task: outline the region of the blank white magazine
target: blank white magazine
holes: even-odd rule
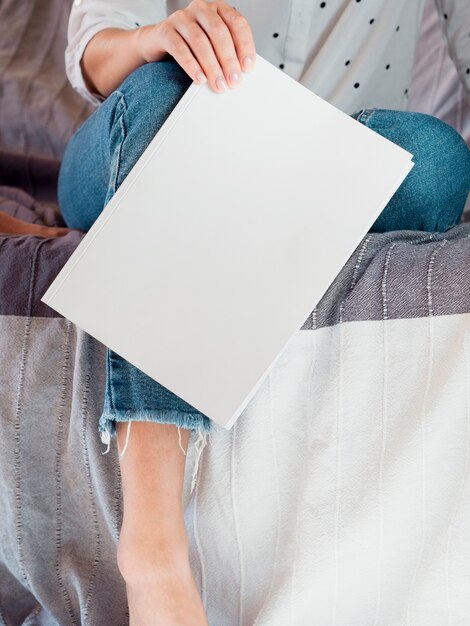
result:
[[[224,428],[232,426],[280,356],[413,166],[412,155],[327,103],[258,55],[255,70],[244,75],[241,87],[218,95],[207,84],[191,85],[42,298],[44,302]]]

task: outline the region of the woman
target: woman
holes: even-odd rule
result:
[[[88,230],[190,84],[206,82],[217,94],[243,87],[243,74],[254,69],[257,52],[359,121],[414,153],[415,167],[370,230],[378,232],[402,229],[444,231],[459,223],[470,185],[470,152],[456,131],[432,117],[395,110],[406,106],[407,88],[422,10],[423,0],[375,0],[372,8],[367,0],[337,0],[281,3],[270,0],[238,0],[236,9],[222,0],[185,2],[156,0],[75,0],[70,22],[66,59],[69,78],[80,94],[101,106],[70,140],[62,165],[59,184],[59,199],[67,226]],[[105,443],[116,433],[121,465],[124,503],[124,517],[118,545],[118,564],[127,586],[131,625],[200,626],[208,623],[189,565],[182,501],[185,454],[191,429],[199,434],[197,442],[199,454],[211,427],[209,419],[112,352],[108,351],[105,407],[98,426]],[[469,19],[469,11],[455,0],[437,2],[444,24],[460,25]],[[449,38],[463,78],[468,81],[466,59],[470,60],[470,50]]]

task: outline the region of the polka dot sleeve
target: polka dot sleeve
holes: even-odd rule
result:
[[[166,0],[130,0],[112,0],[74,0],[71,11],[68,27],[68,43],[65,53],[65,63],[67,76],[73,88],[86,99],[96,105],[103,100],[101,96],[90,91],[84,79],[80,64],[80,60],[86,46],[95,34],[106,28],[120,28],[126,30],[134,29],[139,25],[151,24],[160,21],[167,16]],[[137,23],[135,16],[139,19]]]

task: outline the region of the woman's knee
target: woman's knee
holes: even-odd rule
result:
[[[144,64],[129,75],[118,88],[117,92],[123,95],[129,113],[128,117],[130,121],[148,125],[155,127],[160,127],[189,87],[191,80],[184,70],[174,61],[167,60]]]
[[[172,61],[161,61],[143,65],[128,76],[112,95],[117,99],[110,131],[110,147],[112,155],[111,181],[107,199],[114,193],[164,123],[191,83],[191,79],[177,63]]]
[[[416,200],[429,209],[426,218],[429,230],[446,230],[459,222],[461,217],[470,188],[470,152],[464,140],[454,128],[434,117],[423,114],[415,114],[410,124],[410,149],[415,155],[415,179],[413,192],[416,196]]]
[[[122,83],[101,105],[73,136],[69,142],[62,163],[59,181],[59,198],[64,216],[68,226],[84,230],[88,230],[146,148],[190,85],[191,79],[175,61],[162,61],[143,65],[133,72]],[[85,179],[88,185],[82,185]]]
[[[431,231],[444,231],[459,223],[470,188],[470,152],[463,138],[451,126],[432,116],[421,113],[377,110],[371,118],[371,127],[413,154],[415,165],[397,193],[395,199],[409,213],[410,228]]]

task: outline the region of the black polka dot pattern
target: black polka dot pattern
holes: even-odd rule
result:
[[[334,94],[334,103],[338,100],[352,106],[368,102],[387,100],[407,102],[409,92],[413,95],[413,88],[408,89],[403,86],[410,79],[404,74],[407,66],[406,57],[410,52],[412,46],[404,45],[409,38],[414,44],[418,34],[417,8],[411,8],[412,1],[382,0],[300,0],[298,5],[294,0],[279,0],[287,9],[276,16],[274,12],[269,16],[260,14],[260,38],[267,49],[267,57],[282,71],[293,74],[307,87],[312,89],[319,88],[325,93]],[[458,9],[452,8],[454,3],[470,4],[470,0],[435,0],[439,9],[435,16],[444,28],[459,20]],[[470,85],[470,63],[468,58],[458,56],[460,75]],[[464,28],[458,32],[461,36],[459,43],[470,43],[464,33],[470,38],[470,24],[460,25]],[[137,12],[129,15],[130,19],[141,19]],[[387,5],[394,6],[389,13],[381,9]],[[142,25],[137,21],[132,22],[138,30]],[[82,4],[84,0],[75,0],[76,5]],[[316,54],[320,46],[323,54]],[[349,19],[343,19],[345,10]],[[397,19],[404,24],[405,31]],[[381,87],[377,95],[377,85]],[[238,7],[231,5],[236,12]]]
[[[329,2],[326,0],[318,2],[317,6],[321,9],[328,9]],[[371,26],[376,23],[376,18],[370,16],[370,12],[368,16],[364,16],[365,18]],[[382,64],[382,70],[388,72],[391,68],[391,63]],[[397,34],[401,28],[400,24],[390,25]],[[357,90],[361,87],[361,83],[358,81],[350,84]],[[343,62],[345,67],[349,67],[351,64],[351,59],[347,59]],[[280,37],[279,31],[272,33],[272,37],[276,39]],[[277,66],[282,70],[284,70],[285,66],[283,62]],[[443,17],[446,21],[448,18],[448,13],[442,13]],[[470,67],[466,69],[466,74],[470,76]],[[404,89],[404,95],[408,97],[408,89]],[[364,8],[369,8],[369,4],[365,1]],[[363,0],[355,0],[356,4],[360,4]],[[324,14],[328,14],[327,10]],[[359,75],[359,81],[361,78]]]

